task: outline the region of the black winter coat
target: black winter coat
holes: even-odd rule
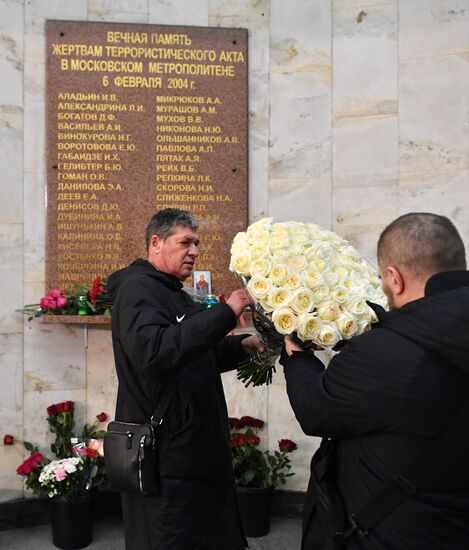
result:
[[[469,396],[469,272],[452,272],[435,275],[428,281],[424,298],[411,302],[401,308],[380,314],[379,323],[374,329],[349,341],[326,369],[318,359],[310,354],[302,352],[283,359],[288,395],[296,416],[306,434],[338,439],[337,485],[343,497],[348,515],[357,512],[373,498],[396,473],[403,473],[414,462],[422,458],[438,435],[453,419]],[[367,536],[348,545],[346,550],[467,550],[469,546],[469,417],[459,424],[453,446],[447,449],[447,460],[419,490],[374,527]],[[309,510],[311,495],[307,495],[305,510]]]
[[[171,377],[178,377],[178,387],[162,426],[161,434],[163,438],[160,459],[160,468],[162,476],[204,479],[232,483],[231,453],[226,406],[220,373],[236,368],[237,362],[244,357],[240,343],[242,336],[225,337],[236,325],[235,315],[226,304],[220,304],[201,312],[187,293],[182,290],[182,284],[177,278],[159,271],[146,260],[139,259],[126,268],[111,275],[108,287],[113,306],[112,328],[114,353],[119,384],[116,413],[116,420],[142,422],[150,417],[162,392]]]

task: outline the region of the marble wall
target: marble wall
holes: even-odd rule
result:
[[[81,424],[103,410],[112,415],[116,385],[109,329],[89,329],[86,348],[84,327],[45,325],[39,321],[27,322],[13,310],[44,295],[44,177],[45,126],[44,121],[44,24],[47,19],[108,21],[248,28],[249,32],[249,197],[251,221],[270,214],[278,220],[314,221],[332,229],[353,242],[367,258],[374,259],[376,238],[385,224],[402,213],[423,209],[451,216],[469,246],[469,218],[463,213],[469,197],[469,0],[316,0],[81,0],[0,0],[0,279],[0,363],[2,386],[0,401],[0,433],[38,442],[45,451],[49,443],[44,410],[49,403],[70,399],[77,402],[77,422]],[[270,387],[245,390],[232,373],[223,376],[231,415],[249,414],[268,420],[264,443],[274,449],[279,438],[288,437],[297,441],[300,449],[292,455],[295,476],[288,481],[287,489],[304,490],[307,483],[309,458],[319,442],[303,435],[289,407],[281,368]],[[0,501],[22,496],[22,481],[14,472],[22,457],[22,446],[0,446]]]

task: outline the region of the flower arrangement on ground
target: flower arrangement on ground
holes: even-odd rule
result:
[[[276,487],[286,483],[286,478],[295,475],[290,471],[291,467],[289,454],[297,449],[297,445],[289,439],[283,439],[278,442],[279,449],[273,452],[261,450],[258,432],[264,425],[264,421],[248,416],[244,416],[240,418],[229,418],[234,478],[234,482],[237,487],[262,488]]]
[[[252,224],[245,231],[237,234],[232,242],[230,268],[241,280],[254,302],[253,321],[266,350],[244,363],[238,371],[238,377],[247,384],[257,385],[271,382],[275,362],[280,352],[284,335],[293,335],[306,348],[313,345],[323,349],[331,349],[341,340],[346,340],[371,328],[377,317],[367,301],[375,302],[386,308],[387,300],[381,289],[379,279],[374,270],[345,239],[314,224],[293,222],[273,223],[273,218],[266,218]]]
[[[31,453],[17,469],[17,473],[25,478],[25,485],[37,496],[45,496],[67,501],[86,495],[94,489],[106,483],[102,447],[102,441],[105,431],[97,429],[99,424],[107,420],[107,416],[104,412],[97,415],[93,424],[84,426],[79,438],[74,432],[74,402],[66,401],[52,405],[47,408],[48,415],[47,419],[51,433],[55,434],[55,439],[51,446],[51,451],[57,457],[52,461],[39,451],[36,445],[25,441],[21,444]],[[13,435],[6,434],[4,438],[4,444],[10,445],[14,443]]]
[[[76,285],[72,294],[64,294],[60,288],[55,288],[51,289],[48,295],[41,298],[40,303],[27,305],[17,311],[29,316],[29,320],[44,315],[100,315],[111,316],[112,305],[107,294],[107,281],[98,275],[91,284],[85,285]]]

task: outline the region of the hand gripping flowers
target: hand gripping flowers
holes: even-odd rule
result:
[[[386,308],[387,302],[381,290],[379,280],[373,269],[345,239],[316,225],[295,222],[273,223],[272,218],[265,218],[250,225],[247,230],[236,235],[232,244],[230,270],[237,274],[254,300],[253,322],[267,351],[242,364],[237,376],[247,384],[257,385],[271,382],[275,361],[280,352],[284,335],[293,334],[307,347],[314,343],[324,349],[331,349],[340,341],[362,333],[370,328],[377,317],[365,301],[375,302]]]

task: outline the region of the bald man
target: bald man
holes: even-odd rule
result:
[[[327,370],[314,354],[305,352],[289,338],[282,358],[290,403],[305,434],[336,440],[335,467],[329,474],[343,501],[346,518],[358,513],[398,475],[404,475],[412,465],[423,466],[435,440],[448,426],[452,426],[451,444],[445,447],[446,459],[430,469],[427,478],[391,512],[384,516],[367,532],[357,527],[341,548],[349,550],[466,550],[469,546],[469,419],[466,413],[469,397],[469,278],[462,239],[449,218],[429,213],[410,213],[398,218],[383,231],[378,241],[378,266],[383,288],[392,309],[388,312],[376,310],[379,320],[371,331],[351,339],[331,361]],[[321,492],[315,480],[320,473],[314,459],[304,516],[303,550],[336,548],[333,538],[337,513],[324,516],[331,527],[318,526],[319,506],[315,500]],[[397,491],[406,491],[405,482]]]

